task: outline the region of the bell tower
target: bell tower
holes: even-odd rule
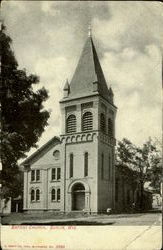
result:
[[[64,159],[63,163],[64,167],[64,186],[65,208],[66,212],[79,210],[93,213],[102,212],[106,212],[107,208],[114,208],[114,177],[115,131],[115,119],[117,107],[114,104],[114,96],[111,87],[108,88],[98,57],[93,41],[91,33],[89,29],[89,34],[85,44],[74,74],[70,83],[67,80],[64,87],[64,96],[60,103],[62,118],[62,128],[61,141]]]

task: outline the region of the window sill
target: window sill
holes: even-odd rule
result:
[[[41,181],[30,181],[30,184],[37,183],[41,183]]]
[[[31,201],[31,203],[40,203],[40,201]]]
[[[53,203],[60,203],[60,200],[57,201],[55,200],[50,201]]]
[[[56,180],[52,180],[49,182],[60,182],[62,180],[60,179]]]

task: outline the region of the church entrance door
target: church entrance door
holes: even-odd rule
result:
[[[72,190],[72,210],[82,211],[85,207],[85,189],[83,184],[79,183],[78,183],[76,184],[75,184]]]

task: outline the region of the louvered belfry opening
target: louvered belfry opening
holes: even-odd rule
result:
[[[76,116],[75,115],[71,115],[67,118],[66,129],[67,134],[68,133],[72,133],[76,132]]]
[[[106,131],[105,118],[104,114],[102,113],[101,112],[100,119],[100,129],[104,134]]]
[[[108,135],[111,137],[113,137],[113,123],[111,119],[109,117],[108,122]]]
[[[93,116],[91,112],[86,112],[83,114],[82,121],[82,131],[86,131],[94,129],[93,128]]]

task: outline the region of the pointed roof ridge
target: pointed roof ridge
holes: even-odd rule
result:
[[[69,82],[67,78],[63,89],[64,90],[69,90]]]
[[[93,41],[92,36],[89,36],[86,41],[81,54],[76,68],[73,76],[70,82],[70,92],[68,98],[68,99],[84,97],[90,95],[99,94],[107,100],[111,102],[108,88],[98,57]],[[94,83],[97,83],[96,87],[92,85],[94,85]]]
[[[95,69],[97,76],[99,84],[99,92],[101,95],[102,96],[106,99],[110,98],[109,97],[109,91],[106,80],[105,79],[103,71],[98,57],[93,41],[92,37],[91,40],[93,49],[94,57]]]
[[[30,164],[32,161],[32,164],[34,160],[37,160],[40,155],[44,156],[42,155],[43,151],[45,154],[46,150],[50,150],[53,146],[59,144],[60,142],[60,137],[56,136],[55,136],[52,138],[42,146],[33,153],[27,158],[22,162],[21,161],[20,166],[25,166],[23,165]]]
[[[91,23],[88,27],[88,37],[92,37],[92,32]]]
[[[114,95],[111,85],[110,84],[109,91],[112,95]]]

